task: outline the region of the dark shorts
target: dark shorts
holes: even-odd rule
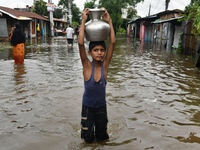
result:
[[[73,39],[67,39],[68,44],[73,44]]]
[[[81,131],[81,138],[82,138],[86,141],[84,142],[90,143],[96,140],[97,141],[101,141],[109,139],[109,137],[107,133],[107,125],[108,121],[107,116],[107,109],[106,105],[98,108],[94,108],[88,107],[83,105],[82,107],[82,111],[81,126],[82,124]]]

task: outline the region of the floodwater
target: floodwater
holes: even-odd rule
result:
[[[0,52],[0,140],[0,150],[107,150],[199,150],[200,144],[200,70],[194,67],[197,60],[189,56],[179,55],[173,51],[167,52],[164,50],[152,49],[147,44],[143,45],[128,38],[124,37],[117,38],[116,47],[110,67],[109,71],[107,89],[108,129],[110,140],[105,142],[88,144],[81,140],[80,135],[80,125],[81,101],[83,90],[83,82],[81,62],[79,56],[77,43],[74,44],[73,48],[68,48],[67,43],[65,38],[55,37],[49,40],[41,39],[35,45],[32,40],[30,46],[26,46],[25,64],[21,65],[14,65],[12,58],[12,54],[11,47]]]

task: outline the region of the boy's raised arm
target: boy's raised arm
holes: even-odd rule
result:
[[[106,63],[108,66],[110,62],[113,54],[115,42],[115,35],[112,22],[112,19],[111,19],[109,14],[105,8],[105,14],[104,12],[103,18],[110,26],[110,31],[109,38],[110,42],[108,46],[107,54],[105,58]]]
[[[90,9],[86,8],[82,13],[82,19],[81,23],[80,30],[78,38],[79,50],[80,55],[83,66],[84,66],[84,65],[88,59],[87,56],[84,43],[85,29],[85,24],[88,17],[88,10]]]

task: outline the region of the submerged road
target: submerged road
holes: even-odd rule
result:
[[[80,139],[80,127],[81,101],[83,90],[83,85],[82,68],[79,56],[77,43],[74,43],[73,48],[68,48],[67,43],[65,38],[55,37],[49,40],[47,39],[41,39],[35,44],[32,40],[26,48],[25,64],[17,66],[13,64],[11,47],[1,52],[0,57],[0,128],[0,150],[88,150],[92,149],[119,150],[179,150],[198,150],[200,145],[200,88],[200,70],[194,67],[196,60],[190,56],[179,55],[174,52],[167,52],[164,50],[155,50],[146,44],[142,45],[126,37],[118,37],[116,43],[116,47],[110,67],[108,77],[107,92],[108,120],[109,118],[108,131],[111,140],[101,143],[97,143],[87,144]]]

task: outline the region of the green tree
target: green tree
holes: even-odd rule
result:
[[[60,19],[63,18],[63,14],[62,9],[58,8],[55,8],[53,13],[53,17],[56,18]]]
[[[184,15],[184,19],[187,20],[192,20],[194,22],[193,25],[192,33],[195,35],[199,35],[200,33],[200,0],[191,0],[191,1],[190,5],[186,6],[185,8]]]
[[[131,20],[132,19],[136,16],[137,16],[137,11],[133,6],[129,6],[131,7],[128,7],[127,19]]]
[[[79,9],[76,4],[73,3],[74,0],[70,0],[72,1],[72,9],[71,7],[72,11],[72,17],[73,15],[72,20],[72,22],[77,22],[74,24],[80,24],[80,17],[81,13]],[[59,6],[63,6],[61,7],[69,9],[68,6],[69,6],[68,3],[69,5],[69,0],[59,0],[58,5]]]
[[[137,17],[137,18],[140,16],[137,16],[137,10],[132,6],[130,6],[126,9],[128,9],[127,13],[127,17],[125,20],[124,18],[121,25],[122,26],[120,27],[124,29],[123,31],[126,32],[127,26],[129,21],[133,19],[135,18],[133,17]],[[121,31],[123,30],[121,29],[120,28],[120,32],[119,29],[117,29],[118,31],[118,33],[119,31],[121,35],[122,32]]]
[[[73,18],[72,16],[72,22],[78,22],[80,25],[80,20],[81,14],[80,10],[75,3],[74,5],[73,3],[72,8],[72,14]]]
[[[90,9],[95,8],[98,6],[95,4],[96,0],[92,0],[88,2],[85,2],[84,4],[84,8],[92,8]]]
[[[59,6],[60,5],[64,7],[62,8],[68,8],[68,6],[69,0],[59,0],[58,5]],[[73,4],[73,2],[75,0],[71,0]]]
[[[145,0],[99,0],[99,4],[98,7],[105,7],[109,13],[112,19],[113,25],[115,32],[119,29],[120,29],[122,24],[123,24],[122,13],[121,8],[126,8],[131,7],[129,6],[135,7],[137,3],[144,1]]]
[[[37,13],[38,14],[47,16],[48,14],[47,9],[46,2],[42,1],[44,0],[41,0],[34,2],[34,7],[33,12]]]

